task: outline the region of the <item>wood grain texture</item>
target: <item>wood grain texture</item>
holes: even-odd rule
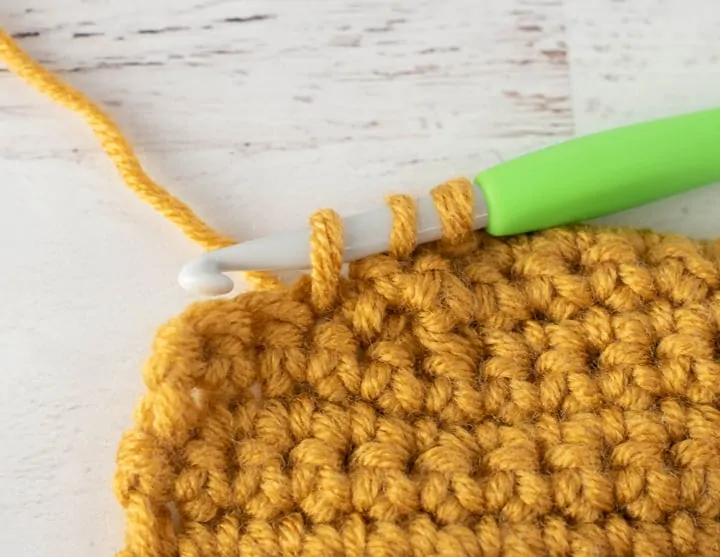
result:
[[[168,2],[165,10],[145,15],[141,2],[129,2],[126,13],[112,13],[103,2],[75,12],[50,2],[27,15],[20,34],[33,34],[23,42],[35,55],[89,93],[111,111],[169,186],[223,228],[243,238],[302,223],[320,202],[345,212],[363,209],[390,190],[424,191],[433,184],[455,174],[468,174],[520,152],[571,136],[572,126],[563,26],[563,9],[560,1],[475,2],[340,2],[287,0],[270,2]],[[26,135],[15,140],[10,157],[44,158],[50,150],[58,157],[69,157],[64,133],[62,143]],[[90,138],[74,146],[80,153],[97,154]],[[321,201],[306,193],[317,188],[324,192]],[[73,141],[83,141],[83,134],[73,134]],[[38,117],[49,118],[47,109]]]
[[[695,110],[717,107],[720,96],[720,4],[715,0],[692,0],[687,2],[660,0],[565,0],[569,40],[572,45],[569,56],[571,71],[574,124],[577,134],[589,133],[614,126]],[[620,225],[649,227],[666,232],[676,232],[698,237],[711,238],[720,235],[717,218],[720,207],[720,186],[713,186],[597,220]]]
[[[313,210],[326,205],[347,213],[376,205],[388,192],[422,192],[450,176],[469,175],[517,154],[602,127],[716,104],[720,87],[720,11],[715,0],[394,0],[154,0],[63,0],[0,1],[0,23],[31,53],[95,99],[122,125],[153,175],[217,226],[241,240],[303,224]],[[177,269],[198,251],[124,189],[83,123],[39,96],[3,70],[0,74],[0,174],[4,186],[0,206],[0,297],[1,418],[6,424],[0,474],[0,522],[0,545],[13,555],[109,555],[120,546],[123,520],[110,491],[115,446],[141,390],[140,370],[155,327],[189,302],[174,282]],[[706,235],[716,234],[717,190],[710,189],[621,218]]]

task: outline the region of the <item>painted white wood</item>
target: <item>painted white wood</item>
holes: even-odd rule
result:
[[[720,105],[720,3],[716,0],[565,0],[566,8],[572,88],[572,101],[575,131],[580,135],[615,126]],[[711,186],[605,218],[598,221],[631,226],[643,226],[666,232],[675,232],[703,238],[714,238],[720,236],[718,217],[720,213],[720,186]]]
[[[302,0],[123,0],[30,0],[22,3],[6,0],[0,3],[0,22],[26,49],[99,102],[121,124],[153,175],[216,225],[241,240],[302,225],[313,210],[326,205],[348,214],[375,205],[389,192],[422,192],[446,178],[472,174],[509,157],[585,132],[645,118],[711,106],[720,98],[720,11],[715,0],[453,0]],[[190,301],[174,281],[181,264],[200,252],[125,190],[84,124],[4,72],[0,74],[0,308],[0,419],[5,423],[0,475],[0,544],[9,555],[110,555],[122,545],[122,515],[110,492],[115,447],[142,389],[140,371],[156,327]],[[716,236],[719,189],[709,189],[635,213],[632,223]]]

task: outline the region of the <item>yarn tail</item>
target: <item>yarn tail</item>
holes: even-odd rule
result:
[[[9,34],[0,28],[0,58],[9,70],[47,97],[82,116],[95,134],[103,150],[114,164],[125,184],[143,200],[176,226],[189,238],[209,250],[221,248],[236,243],[230,238],[221,234],[207,224],[194,213],[190,207],[155,182],[143,169],[132,147],[119,128],[109,116],[85,95],[50,72],[22,50]],[[266,273],[248,273],[248,278],[258,287],[269,287],[277,284],[278,280]]]

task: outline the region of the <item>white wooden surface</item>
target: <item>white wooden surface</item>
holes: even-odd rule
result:
[[[331,206],[345,213],[376,205],[389,191],[420,192],[451,176],[466,175],[533,148],[622,123],[718,105],[720,98],[720,2],[716,0],[205,0],[25,0],[0,0],[0,24],[16,35],[26,49],[106,107],[126,131],[154,176],[217,226],[243,239],[299,225],[319,206]],[[0,416],[3,426],[0,467],[0,545],[6,555],[110,555],[121,546],[123,519],[110,490],[116,444],[142,388],[140,373],[155,328],[190,301],[174,282],[180,264],[200,252],[124,189],[84,124],[4,72],[0,74]],[[720,187],[710,188],[614,217],[619,222],[705,236],[720,236]]]

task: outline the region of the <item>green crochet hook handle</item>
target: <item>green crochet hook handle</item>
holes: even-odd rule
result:
[[[720,109],[712,109],[619,128],[572,140],[520,157],[484,171],[476,176],[475,182],[481,189],[487,202],[489,219],[487,229],[490,234],[500,236],[533,231],[585,220],[613,213],[686,191],[693,188],[720,181]]]

